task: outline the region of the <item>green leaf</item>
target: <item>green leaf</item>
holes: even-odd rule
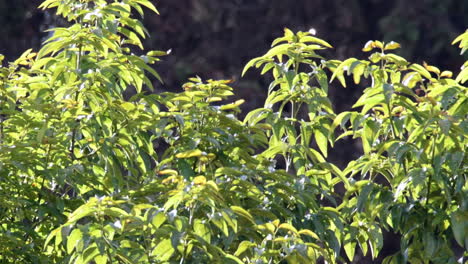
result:
[[[253,224],[255,224],[254,218],[253,217],[250,213],[241,207],[237,206],[231,206],[230,208],[232,209],[235,214],[241,216]]]
[[[137,46],[142,50],[144,49],[143,45],[139,36],[134,32],[130,30],[125,28],[121,28],[120,31],[120,32],[127,37],[127,40],[124,42],[126,43]]]
[[[323,133],[329,132],[328,131],[320,129],[316,129],[314,132],[314,136],[317,144],[324,157],[327,157],[328,150],[327,147],[328,143],[327,135]]]
[[[369,185],[365,185],[360,192],[358,199],[357,206],[356,204],[356,209],[358,212],[362,212],[369,198],[371,198],[370,195],[373,189],[374,188],[372,184],[367,184]]]
[[[159,12],[153,4],[148,0],[134,0],[135,2],[144,6],[151,10],[157,14],[159,14]]]
[[[329,43],[321,39],[308,35],[309,36],[305,36],[301,38],[300,38],[299,42],[304,43],[310,42],[318,44],[328,48],[334,48]]]
[[[83,263],[87,263],[91,262],[94,258],[100,254],[98,247],[95,245],[93,245],[84,250],[84,251],[81,256],[82,261]]]
[[[110,208],[106,208],[100,212],[108,216],[112,216],[114,217],[121,218],[129,216],[129,214],[124,210],[116,207],[112,207]]]
[[[208,243],[211,243],[211,235],[210,230],[207,224],[203,222],[203,221],[199,219],[195,219],[194,223],[193,224],[193,228],[196,234],[202,238]]]
[[[48,128],[48,120],[46,120],[43,125],[39,130],[37,134],[36,141],[37,139],[38,144],[42,144],[42,141],[44,137],[45,133]]]
[[[389,43],[385,45],[384,50],[391,50],[396,49],[401,47],[399,43],[393,41],[389,42]]]
[[[108,259],[107,255],[98,255],[100,256],[96,256],[94,259],[94,262],[97,264],[106,264]]]
[[[266,63],[264,67],[261,72],[261,75],[265,74],[267,72],[273,68],[274,66],[275,68],[275,63],[271,62],[270,63]]]
[[[239,256],[245,252],[245,251],[254,246],[256,244],[249,241],[243,241],[241,242],[240,242],[238,247],[234,254],[235,256]]]
[[[362,50],[362,51],[367,52],[371,51],[374,47],[375,49],[374,41],[370,40],[368,41],[367,41]]]
[[[176,154],[176,158],[181,158],[179,159],[185,158],[198,157],[202,156],[203,152],[201,150],[197,149],[193,150],[191,150]]]
[[[61,0],[46,0],[40,4],[39,7],[39,8],[43,9],[56,7],[58,4],[59,6],[59,4]]]
[[[343,130],[344,128],[345,130],[345,125],[348,120],[349,120],[351,113],[349,112],[342,112],[336,116],[334,120],[331,128],[330,133],[333,133],[335,129],[339,124]]]
[[[245,262],[243,262],[238,258],[236,256],[229,254],[227,254],[223,257],[225,258],[223,262],[224,263],[226,263],[226,261],[233,261],[238,264],[242,264]]]
[[[352,262],[354,258],[356,247],[355,237],[351,237],[351,234],[347,233],[344,238],[345,240],[343,244],[344,244],[344,249],[347,256],[350,261]]]
[[[303,229],[297,232],[299,233],[297,234],[301,235],[305,235],[313,238],[319,241],[320,241],[320,239],[317,234],[312,231],[308,229]]]
[[[241,74],[241,76],[244,76],[248,69],[249,69],[254,66],[257,62],[261,61],[264,59],[261,57],[257,58],[255,58],[249,61],[245,66]]]
[[[434,254],[437,248],[437,241],[433,235],[429,232],[425,232],[423,235],[423,240],[425,256],[428,258],[433,258],[434,256]]]
[[[83,235],[82,231],[76,227],[67,238],[67,253],[70,254],[74,249],[78,242],[82,239]]]
[[[461,42],[462,40],[466,38],[468,38],[468,30],[465,31],[465,32],[458,36],[453,40],[452,45],[456,44],[457,42]],[[460,44],[461,45],[463,43],[460,43]]]
[[[271,109],[263,108],[259,108],[249,112],[245,117],[243,123],[252,126],[256,124],[264,119],[272,112]]]
[[[382,60],[383,55],[381,54],[383,53],[377,52],[374,53],[369,56],[369,60],[374,63],[377,63]]]
[[[44,244],[44,248],[48,247],[47,246],[53,238],[57,236],[57,234],[61,234],[61,231],[62,227],[58,227],[60,228],[57,228],[51,231],[47,237]]]
[[[326,162],[322,155],[319,152],[312,148],[306,148],[305,150],[307,154],[311,160],[317,163],[324,163]]]
[[[373,259],[377,258],[378,255],[383,246],[383,236],[381,231],[378,227],[374,225],[369,230],[369,242],[371,253]]]
[[[385,100],[386,103],[389,104],[393,96],[395,90],[393,86],[393,85],[385,83],[384,85],[383,83],[383,89]]]
[[[360,82],[361,77],[364,73],[368,65],[360,61],[355,61],[351,66],[350,70],[353,74],[353,79],[355,84],[359,84]]]
[[[89,201],[85,204],[76,209],[69,217],[68,221],[67,221],[66,225],[70,225],[75,223],[79,220],[85,217],[93,214],[96,210],[95,206],[97,199],[94,199]]]
[[[417,72],[427,79],[431,79],[431,75],[429,71],[428,71],[422,66],[418,64],[414,63],[408,68]]]
[[[441,129],[442,133],[444,133],[446,135],[450,134],[449,133],[450,128],[452,123],[451,124],[450,120],[446,119],[442,119],[438,121],[438,123]]]
[[[278,226],[278,229],[284,229],[289,231],[293,233],[293,234],[297,234],[298,232],[296,228],[290,224],[287,223],[283,223]]]
[[[287,54],[288,49],[292,46],[289,44],[282,44],[277,46],[276,46],[272,48],[264,55],[262,56],[265,58],[273,58],[280,55],[284,55]]]
[[[351,64],[358,60],[354,58],[349,58],[341,63],[333,72],[332,76],[330,79],[330,84],[336,77],[339,80],[343,87],[346,87],[346,83],[344,77],[344,71],[350,68]]]
[[[283,142],[279,142],[278,144],[273,146],[269,148],[261,154],[263,157],[267,158],[271,158],[278,154],[283,153],[287,150],[288,146],[287,144]]]
[[[382,57],[383,59],[396,64],[399,66],[405,66],[409,64],[407,61],[407,60],[400,56],[393,54],[387,54]],[[401,72],[399,71],[397,72],[393,72],[390,74],[401,74]],[[396,81],[392,83],[397,83],[400,81]]]
[[[156,256],[159,261],[168,261],[174,253],[175,251],[173,247],[172,246],[171,239],[165,239],[158,243],[157,245],[152,252],[152,255]]]
[[[461,83],[465,83],[468,79],[468,67],[463,67],[462,71],[457,75],[456,80],[457,82]]]
[[[457,210],[450,215],[450,220],[452,229],[455,239],[460,246],[463,247],[468,250],[468,212],[459,210]]]
[[[221,232],[222,232],[223,236],[228,237],[229,235],[229,231],[227,223],[222,219],[212,218],[211,221],[216,227],[218,227]]]
[[[159,228],[167,219],[165,213],[163,211],[160,211],[152,218],[151,222],[154,226],[155,228]]]

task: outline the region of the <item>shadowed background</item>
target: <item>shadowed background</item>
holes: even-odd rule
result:
[[[259,71],[251,70],[241,79],[240,74],[244,65],[251,59],[264,54],[269,48],[272,40],[282,35],[284,27],[305,31],[314,28],[317,32],[317,36],[331,43],[335,48],[322,53],[327,59],[364,58],[368,56],[360,50],[368,40],[394,40],[403,46],[397,53],[410,61],[420,63],[425,62],[456,73],[467,58],[459,55],[459,49],[449,44],[468,27],[468,0],[393,0],[362,0],[358,1],[340,0],[205,0],[161,0],[153,2],[160,10],[161,16],[147,13],[144,23],[151,35],[144,43],[146,49],[166,50],[172,49],[171,55],[155,66],[163,78],[164,84],[154,83],[158,91],[170,90],[178,91],[187,78],[196,75],[206,79],[233,79],[237,97],[247,99],[242,109],[246,112],[262,106],[271,77],[267,76],[260,77]],[[63,22],[46,12],[36,9],[41,0],[0,0],[0,54],[4,54],[9,61],[13,60],[29,47],[37,51],[47,34],[41,31]],[[337,112],[349,110],[364,87],[356,87],[349,82],[350,87],[345,89],[336,82],[330,86],[330,95]],[[330,154],[330,160],[342,166],[359,154],[350,139],[339,142]],[[385,245],[381,253],[382,257],[397,251],[399,240],[395,235],[386,234]],[[354,263],[380,263],[382,258],[374,261],[357,256]]]
[[[240,73],[243,67],[250,59],[261,55],[267,51],[273,39],[282,35],[284,26],[294,30],[306,31],[313,27],[317,32],[317,36],[330,42],[335,48],[324,53],[328,59],[342,59],[350,57],[366,58],[361,49],[368,40],[393,40],[400,43],[403,48],[396,52],[411,61],[421,63],[424,59],[430,64],[457,72],[464,61],[456,47],[450,45],[451,41],[468,27],[468,1],[452,0],[393,0],[364,0],[358,1],[336,0],[297,0],[293,1],[275,0],[159,0],[154,2],[162,15],[158,16],[148,13],[145,17],[145,24],[151,35],[145,42],[145,49],[172,49],[172,54],[155,66],[164,78],[165,85],[155,84],[161,90],[178,90],[188,77],[199,75],[203,78],[219,79],[223,78],[236,80],[235,86],[240,97],[247,99],[245,110],[249,110],[261,105],[265,95],[266,85],[270,82],[268,77],[259,78],[259,72],[251,71],[244,78],[240,79]],[[31,47],[37,51],[46,36],[42,31],[59,23],[51,14],[36,9],[41,0],[0,0],[0,35],[0,53],[4,54],[9,60],[13,60],[25,50]],[[349,108],[352,96],[356,95],[354,87],[344,90],[339,86],[331,91],[337,112]]]

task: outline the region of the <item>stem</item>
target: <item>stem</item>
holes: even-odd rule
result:
[[[185,260],[185,257],[187,248],[185,244],[185,240],[184,243],[184,250],[183,255],[179,263],[179,264],[183,264]]]
[[[3,114],[0,114],[0,144],[2,144],[4,139],[4,118]],[[1,111],[1,107],[0,109]]]
[[[387,110],[388,108],[390,122],[391,126],[392,134],[394,139],[399,139],[399,137],[397,137],[396,132],[396,126],[393,120],[392,114],[392,110],[390,106],[390,101],[387,105]]]
[[[99,220],[101,227],[101,234],[103,238],[106,243],[110,248],[114,248],[114,247],[110,241],[109,241],[107,237],[106,238],[107,233],[104,227],[104,222],[102,218],[100,217],[99,216]],[[107,248],[106,247],[105,252],[109,261],[112,261],[112,256],[109,250],[109,248]]]
[[[79,125],[77,125],[73,128],[72,133],[72,137],[70,146],[69,151],[72,161],[76,160],[76,157],[74,153],[75,144],[75,140],[77,131],[77,126]],[[79,71],[81,67],[82,45],[81,46],[80,44],[76,62],[76,70]],[[75,95],[74,100],[77,101],[79,96],[79,92],[78,89],[75,93]],[[77,123],[79,123],[79,120],[77,120]]]
[[[431,185],[432,179],[433,174],[430,174],[428,178],[427,187],[426,201],[425,202],[426,206],[428,205],[429,197],[431,189]],[[435,147],[437,136],[437,134],[435,134],[433,138],[433,143],[431,152],[432,158],[431,157],[433,166],[434,165],[435,153]]]
[[[296,118],[299,113],[302,106],[302,102],[299,102],[298,106],[296,107],[296,111],[295,111],[294,115]]]
[[[294,60],[294,69],[295,75],[298,75],[300,62],[297,59],[299,58],[295,57]],[[294,118],[295,116],[295,105],[294,101],[291,101],[291,118]],[[291,122],[293,122],[292,120]]]
[[[293,101],[291,101],[291,118],[292,120],[295,116],[295,112],[294,109],[295,105]],[[290,122],[293,124],[293,121]]]
[[[381,59],[380,62],[382,71],[385,67],[386,61],[385,61]],[[385,55],[384,48],[381,48],[381,53],[382,57]]]
[[[46,155],[45,168],[49,167],[48,166],[50,154],[51,146],[51,144],[48,144],[48,147]],[[38,198],[37,200],[37,204],[39,204],[42,198],[42,192],[39,192]],[[41,191],[44,186],[45,181],[45,177],[43,177],[40,187],[40,189]]]
[[[7,118],[4,116],[5,115],[0,113],[0,144],[2,144],[4,140],[4,120]],[[3,111],[4,107],[3,92],[6,88],[4,81],[2,87],[2,88],[0,92],[0,103],[1,103],[0,107],[0,111]]]
[[[183,264],[185,261],[185,257],[187,254],[187,242],[188,241],[184,240],[184,251],[181,259],[179,263],[179,264]],[[189,218],[189,226],[192,226],[193,222],[193,217],[195,206],[195,205],[191,207]]]
[[[286,172],[289,172],[289,168],[291,164],[291,157],[289,153],[287,154],[286,154],[285,158],[284,156],[285,161],[286,169],[285,167]]]
[[[39,208],[40,203],[42,199],[42,191],[44,187],[45,181],[45,175],[44,175],[41,182],[39,190],[39,192],[36,203]],[[47,153],[46,152],[45,168],[47,168],[49,161],[51,146],[51,144],[48,144]],[[37,215],[33,218],[32,225],[32,229],[34,229],[37,225],[41,224],[37,221],[39,220],[39,216]],[[31,237],[30,236],[29,234],[27,238]]]
[[[274,249],[275,248],[275,244],[274,239],[272,239],[271,249]],[[272,264],[273,262],[274,258],[272,255],[269,260],[268,264]],[[276,235],[278,231],[278,230],[277,228],[273,235],[273,238],[276,237]]]

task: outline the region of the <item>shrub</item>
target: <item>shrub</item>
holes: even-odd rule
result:
[[[237,117],[243,100],[228,100],[234,93],[229,80],[204,80],[192,77],[180,93],[153,93],[152,79],[161,77],[150,66],[168,52],[151,51],[139,56],[143,47],[141,40],[147,33],[141,22],[130,15],[137,13],[143,16],[143,8],[158,12],[149,0],[100,1],[46,0],[40,7],[54,8],[71,23],[68,28],[55,28],[52,35],[37,53],[28,50],[17,60],[1,68],[0,119],[0,260],[5,262],[46,263],[314,263],[322,260],[331,263],[353,261],[357,245],[364,255],[378,256],[384,242],[382,229],[401,235],[401,251],[385,258],[384,263],[455,263],[459,257],[452,250],[457,246],[466,253],[468,232],[467,193],[467,88],[461,84],[468,79],[468,70],[464,69],[452,80],[452,73],[427,64],[411,63],[391,52],[399,46],[396,42],[368,41],[363,50],[372,53],[368,59],[327,60],[318,54],[331,45],[307,32],[293,32],[287,29],[266,54],[250,61],[243,72],[255,67],[274,75],[264,107],[250,111],[242,121]],[[328,84],[336,78],[345,87],[346,75],[351,75],[355,83],[370,84],[351,111],[335,114],[328,93]],[[329,148],[346,136],[361,142],[363,154],[342,169],[327,161]],[[468,31],[455,40],[464,51],[468,46]],[[129,89],[136,89],[134,95],[128,98],[122,94]]]

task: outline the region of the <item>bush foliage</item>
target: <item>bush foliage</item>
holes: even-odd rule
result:
[[[368,59],[327,60],[319,52],[332,46],[308,32],[293,32],[287,29],[266,54],[250,61],[244,69],[261,68],[261,74],[272,74],[274,80],[267,89],[268,96],[263,107],[247,113],[242,121],[238,117],[243,100],[233,101],[228,98],[234,94],[229,80],[203,80],[198,77],[191,78],[180,93],[153,93],[152,79],[162,79],[151,65],[168,53],[161,51],[143,52],[142,39],[148,35],[142,23],[131,15],[142,15],[145,8],[157,12],[150,0],[45,0],[40,8],[53,8],[70,22],[70,27],[53,29],[51,36],[37,53],[30,50],[0,70],[0,260],[9,263],[277,263],[353,262],[356,250],[376,258],[383,246],[383,230],[401,235],[401,250],[385,258],[384,263],[462,263],[468,247],[468,196],[466,147],[468,142],[468,90],[463,84],[468,78],[468,66],[457,74],[426,64],[412,63],[393,53],[400,44],[369,41],[362,50],[371,54]],[[367,87],[350,112],[334,113],[327,87],[335,78],[345,87],[347,79]],[[338,140],[350,136],[361,145],[363,154],[342,169],[327,161],[328,152]],[[455,40],[463,51],[468,48],[468,31]],[[136,91],[132,97],[123,96],[128,89]]]

